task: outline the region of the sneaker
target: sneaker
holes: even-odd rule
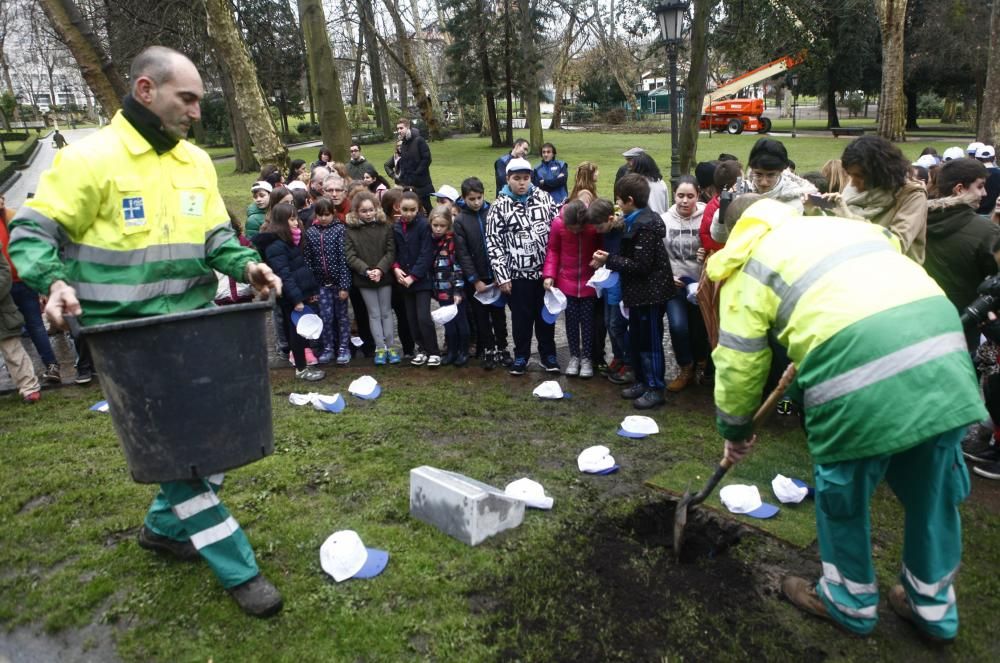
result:
[[[972,424],[961,443],[963,455],[970,460],[980,462],[992,462],[1000,460],[1000,451],[993,443],[993,434],[990,428],[981,424]]]
[[[646,393],[647,389],[646,385],[641,383],[637,383],[621,391],[621,396],[623,399],[632,400],[638,399]]]
[[[289,363],[293,366],[295,365],[294,355],[290,350],[288,353],[288,359]]]
[[[93,371],[91,368],[83,367],[77,367],[77,373],[74,382],[79,385],[88,384],[93,380]]]
[[[265,578],[261,573],[256,576],[248,581],[228,590],[230,594],[244,612],[250,615],[263,618],[272,616],[280,611],[284,605],[280,594],[273,584]]]
[[[331,350],[322,352],[318,358],[318,363],[321,365],[326,365],[331,363],[334,359],[334,352]]]
[[[524,358],[516,358],[512,363],[509,369],[509,374],[514,375],[522,375],[526,372],[528,361],[528,359]]]
[[[163,554],[167,554],[183,561],[192,561],[200,559],[200,555],[191,541],[181,541],[157,534],[143,525],[138,532],[137,539],[138,544],[141,548]]]
[[[829,613],[825,605],[818,596],[812,584],[803,578],[795,576],[786,576],[782,579],[781,586],[782,592],[789,601],[798,608],[815,616],[832,622],[841,626]]]
[[[1000,460],[975,466],[973,470],[976,474],[985,478],[995,480],[1000,480]]]
[[[42,376],[42,381],[47,384],[61,384],[61,376],[59,364],[55,363],[46,366],[45,370]]]
[[[588,379],[593,377],[594,373],[594,369],[592,361],[589,359],[581,359],[580,366],[579,377],[583,379]]]
[[[903,586],[898,584],[891,588],[888,594],[888,599],[890,606],[899,617],[917,627],[922,637],[930,643],[939,644],[947,644],[953,642],[954,638],[944,638],[930,634],[919,625],[914,616],[913,611]]]
[[[609,374],[613,372],[619,372],[624,364],[624,363],[614,357],[610,363],[606,365],[606,369]]]
[[[453,365],[457,368],[461,368],[467,365],[469,358],[469,353],[457,353],[455,357]]]
[[[508,368],[512,366],[514,362],[514,360],[508,350],[504,349],[497,352],[497,362]],[[525,360],[525,364],[528,362]]]
[[[551,373],[560,373],[560,369],[556,355],[550,355],[541,360],[541,364],[545,371]]]
[[[438,355],[430,355],[427,359],[426,365],[429,367],[439,367],[442,363],[442,358]]]
[[[422,366],[426,364],[428,360],[428,356],[420,351],[412,357],[410,361],[411,365],[416,366]]]
[[[643,395],[633,401],[633,405],[635,409],[644,410],[663,405],[665,401],[662,390],[647,390]]]
[[[374,361],[374,365],[381,366],[386,365],[387,359],[387,350],[383,349],[377,349],[375,353]]]
[[[351,359],[351,355],[348,350],[344,350],[337,355],[336,361],[337,365],[343,366],[349,364]]]
[[[389,364],[399,364],[401,361],[401,356],[398,350],[394,348],[390,348],[388,351],[388,360]]]
[[[325,373],[324,371],[307,366],[306,368],[300,370],[296,370],[295,374],[297,378],[307,381],[319,381],[325,378]]]
[[[593,361],[593,365],[595,370],[600,374],[605,375],[610,372],[610,367],[607,363],[602,360],[597,361]]]
[[[784,416],[792,415],[793,411],[793,404],[791,400],[786,398],[782,398],[777,404],[776,408],[777,414]]]
[[[41,396],[40,390],[35,392],[32,392],[24,396],[23,399],[24,403],[28,404],[32,404],[36,403],[40,400]]]
[[[606,377],[606,379],[614,384],[627,384],[634,382],[634,378],[627,377],[628,369],[624,364],[619,364],[615,371],[609,370]]]
[[[314,366],[319,364],[318,360],[311,348],[306,347],[304,350],[304,354],[306,359],[307,366]]]
[[[451,352],[447,352],[441,359],[441,363],[440,365],[444,366],[453,364],[456,360],[456,354]]]
[[[496,366],[498,362],[498,356],[499,352],[494,350],[486,350],[480,360],[480,364],[484,370],[493,370]]]
[[[575,357],[571,357],[564,374],[568,376],[579,376],[581,367],[581,362],[579,358],[574,356]]]

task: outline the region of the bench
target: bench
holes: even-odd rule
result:
[[[835,138],[843,136],[863,136],[866,130],[864,128],[856,127],[846,127],[842,128],[834,128],[830,130]]]

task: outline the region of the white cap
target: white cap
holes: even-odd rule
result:
[[[507,163],[505,172],[509,175],[514,172],[533,172],[533,169],[530,163],[526,159],[520,158],[513,158]]]
[[[771,484],[773,492],[780,502],[785,503],[799,503],[805,499],[808,494],[808,488],[799,485],[790,478],[777,474],[772,480]]]
[[[293,312],[293,318],[297,317],[295,324],[296,333],[300,336],[306,339],[313,340],[317,339],[321,336],[323,328],[323,323],[321,317],[310,311],[301,314],[297,316]]]
[[[490,284],[481,292],[477,292],[474,296],[478,301],[484,305],[488,305],[492,304],[501,297],[501,292],[498,286],[494,284]]]
[[[333,534],[325,540],[320,549],[320,560],[322,568],[338,582],[351,578],[370,578],[382,573],[388,561],[388,553],[381,550],[366,548],[358,534],[352,530],[341,530]]]
[[[558,288],[553,286],[544,293],[544,305],[547,310],[554,315],[558,315],[566,309],[567,303],[566,295]]]
[[[644,149],[640,147],[633,147],[629,149],[622,153],[622,156],[626,158],[633,158],[640,155],[645,153]]]
[[[587,281],[587,285],[594,288],[606,289],[613,287],[618,284],[619,280],[618,273],[603,266],[595,270],[594,275]]]
[[[539,384],[532,392],[534,396],[544,399],[561,399],[563,396],[563,392],[558,382],[554,380],[550,380]]]
[[[731,512],[758,518],[770,518],[778,512],[778,507],[762,502],[758,489],[755,485],[733,484],[723,487],[720,491],[720,498],[725,507]]]
[[[363,399],[370,400],[377,398],[380,394],[381,390],[376,380],[372,376],[365,375],[356,379],[350,383],[348,390],[351,394]]]
[[[994,159],[996,155],[995,148],[989,145],[983,145],[982,147],[978,148],[975,154],[975,158],[983,160],[990,160]]]
[[[291,191],[295,190],[299,190],[308,191],[308,186],[302,181],[297,179],[290,182],[285,185],[287,189]]]
[[[320,411],[339,413],[345,409],[346,403],[339,392],[333,395],[313,394],[311,401],[313,408]]]
[[[458,307],[455,303],[450,305],[442,306],[431,312],[431,316],[435,324],[439,326],[443,326],[455,318],[458,313]]]
[[[938,164],[938,159],[933,155],[929,154],[925,154],[920,156],[913,164],[914,165],[923,167],[929,169],[934,166]]]
[[[596,474],[607,474],[613,472],[618,469],[614,458],[610,455],[610,451],[607,447],[598,445],[587,448],[580,453],[578,457],[578,466],[581,472]]]
[[[546,496],[542,485],[528,478],[522,478],[508,484],[505,489],[505,494],[510,497],[525,502],[526,506],[547,510],[552,508],[554,501],[552,497]]]
[[[618,433],[621,437],[638,438],[642,438],[652,434],[657,434],[659,431],[657,423],[651,418],[647,416],[637,415],[625,416],[621,423]]]
[[[447,198],[453,202],[457,201],[460,196],[459,192],[453,187],[449,185],[443,185],[436,191],[431,194],[433,196]]]
[[[976,141],[974,141],[967,146],[966,151],[969,156],[975,156],[977,152],[980,148],[984,147],[984,143]]]
[[[263,181],[256,181],[251,188],[252,193],[258,190],[263,190],[269,193],[271,193],[273,189],[270,183]]]
[[[966,157],[967,156],[966,152],[962,150],[962,148],[955,146],[946,149],[942,157],[942,161],[946,162],[949,161]]]

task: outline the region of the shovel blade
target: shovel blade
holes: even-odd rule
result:
[[[687,521],[688,508],[693,496],[687,490],[675,510],[675,514],[673,538],[673,548],[675,556],[679,560],[683,544],[684,532]]]

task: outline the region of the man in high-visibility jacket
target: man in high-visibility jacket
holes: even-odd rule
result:
[[[230,226],[228,215],[218,190],[216,172],[207,153],[184,140],[191,123],[199,119],[203,85],[197,69],[186,57],[168,48],[153,46],[137,55],[131,69],[132,92],[123,100],[123,108],[104,129],[59,151],[52,169],[43,174],[35,197],[19,210],[11,224],[10,254],[24,281],[39,292],[48,293],[47,316],[59,326],[65,314],[80,315],[88,325],[196,309],[211,305],[218,282],[212,268],[254,285],[263,292],[282,283],[252,250],[240,246]],[[138,535],[139,546],[185,559],[203,558],[244,611],[266,617],[279,611],[283,602],[277,590],[260,572],[247,537],[217,497],[223,475],[215,475],[206,480],[163,482]]]
[[[898,241],[881,227],[862,221],[803,216],[785,204],[761,199],[744,208],[750,198],[735,201],[728,215],[731,231],[727,245],[707,262],[708,276],[715,281],[725,280],[720,297],[720,341],[713,355],[716,367],[717,428],[725,439],[725,455],[734,462],[743,458],[752,444],[751,417],[759,403],[771,360],[769,337],[784,347],[797,369],[809,448],[814,464],[816,515],[822,574],[817,585],[791,575],[783,580],[782,590],[794,605],[860,635],[875,628],[879,593],[871,558],[869,497],[884,477],[901,502],[906,514],[901,583],[889,591],[890,606],[932,640],[949,641],[957,635],[958,617],[953,581],[961,559],[959,503],[968,495],[969,481],[960,446],[966,426],[986,417],[956,309],[919,265],[901,255]]]

